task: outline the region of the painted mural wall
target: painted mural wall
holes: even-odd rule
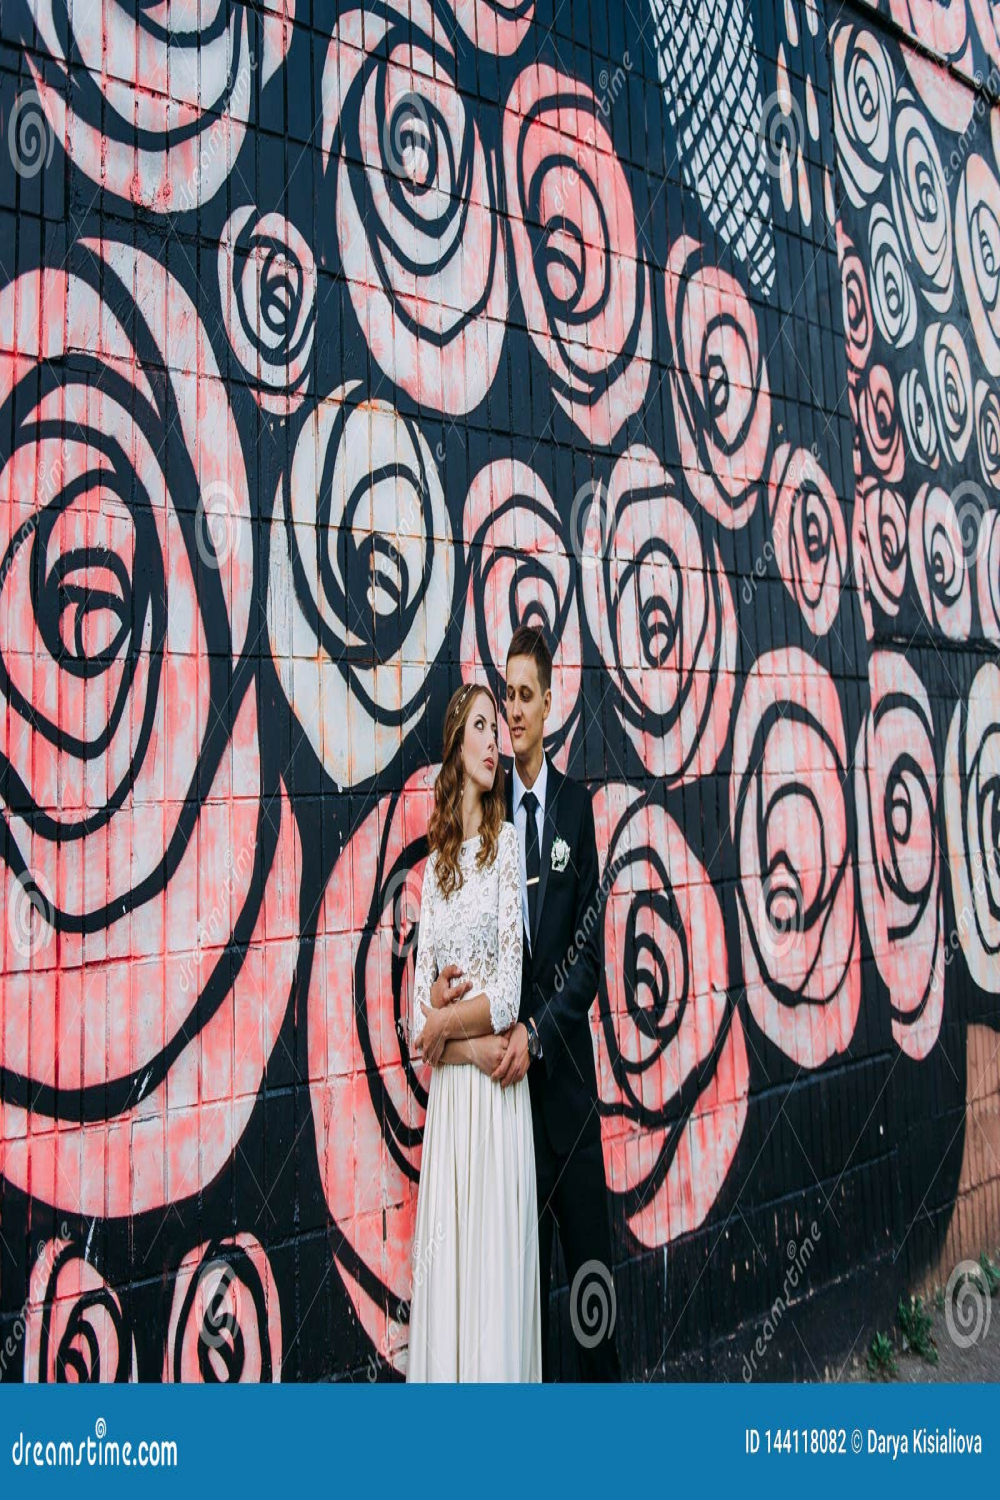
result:
[[[800,1322],[847,1349],[876,1304],[1000,1236],[1000,112],[1000,5],[906,0],[825,8],[816,0],[502,0],[212,0],[1,0],[0,69],[0,1369],[7,1380],[395,1378],[404,1366],[426,1073],[405,1045],[428,821],[444,703],[462,677],[500,684],[508,639],[522,620],[544,626],[555,661],[548,753],[591,789],[602,862],[604,979],[591,1016],[614,1233],[617,1340],[626,1374],[735,1374],[794,1261]],[[575,1370],[565,1276],[550,1312],[564,1376]],[[777,1344],[767,1379],[816,1368],[802,1335]]]

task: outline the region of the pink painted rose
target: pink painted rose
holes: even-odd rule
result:
[[[666,270],[666,299],[668,327],[673,349],[671,387],[678,442],[686,479],[699,502],[720,524],[733,529],[745,524],[758,502],[770,431],[771,403],[767,372],[755,314],[744,289],[728,272],[705,261],[701,244],[685,235],[672,246]]]
[[[927,379],[935,411],[937,429],[946,458],[954,465],[962,464],[972,435],[973,423],[973,393],[971,367],[962,334],[954,324],[931,323],[925,330],[924,348]]]
[[[856,488],[854,514],[856,540],[855,559],[857,565],[859,544],[862,549],[862,566],[865,591],[890,620],[898,615],[906,584],[908,521],[905,502],[897,490],[881,485],[877,479],[867,476],[860,480]]]
[[[894,20],[912,37],[928,46],[937,55],[932,58],[912,47],[901,48],[909,77],[930,117],[958,134],[963,134],[972,117],[975,97],[971,89],[950,76],[939,60],[943,59],[972,80],[973,51],[966,15],[966,0],[890,0],[890,12]]]
[[[482,50],[501,56],[508,56],[514,53],[531,29],[534,20],[535,0],[450,0],[450,6],[460,27],[469,39]]]
[[[974,418],[978,457],[984,480],[993,490],[1000,490],[1000,396],[992,384],[983,380],[977,380],[974,393]]]
[[[968,309],[968,325],[974,336],[984,363],[991,376],[1000,376],[1000,182],[983,157],[974,153],[967,160],[959,184],[955,208],[956,255]]]
[[[873,334],[872,311],[864,264],[853,242],[846,234],[838,221],[838,248],[840,263],[844,322],[847,356],[851,375],[856,375],[864,371],[871,353]]]
[[[379,1355],[396,1368],[403,1368],[412,1278],[411,1250],[429,1069],[409,1054],[408,1039],[428,821],[433,807],[433,769],[414,773],[400,792],[383,797],[362,822],[334,866],[320,909],[307,1001],[310,1092],[321,1182],[340,1239],[335,1244],[337,1267],[361,1323]]]
[[[914,39],[924,42],[941,56],[949,60],[960,60],[970,51],[967,33],[966,0],[899,0],[889,0],[889,11],[894,21]]]
[[[636,789],[615,782],[599,789],[594,798],[595,826],[606,894],[602,919],[604,959],[595,1028],[599,1095],[606,1177],[632,1234],[645,1247],[663,1246],[699,1227],[707,1218],[733,1165],[747,1116],[749,1073],[743,1023],[731,997],[722,911],[710,878],[663,807],[642,802]]]
[[[869,220],[868,257],[872,287],[873,311],[875,322],[886,341],[896,348],[905,348],[912,340],[917,330],[918,308],[916,295],[907,267],[897,228],[891,215],[883,204],[875,204],[872,209]]]
[[[29,330],[17,357],[0,352],[0,407],[6,414],[0,460],[0,758],[6,767],[0,801],[0,931],[8,936],[1,969],[7,1024],[0,1039],[0,1152],[5,1178],[55,1206],[97,1218],[132,1215],[194,1195],[222,1170],[249,1119],[286,1008],[297,955],[297,835],[283,784],[266,806],[256,688],[251,673],[252,528],[242,448],[208,338],[187,295],[159,264],[122,244],[83,242],[76,247],[69,268],[26,272],[0,294],[1,326]]]
[[[272,213],[257,216],[251,207],[236,209],[223,232],[218,267],[223,319],[230,344],[262,410],[286,416],[299,407],[308,389],[315,330],[317,274],[313,253],[302,234],[283,215]]]
[[[471,485],[464,509],[463,536],[468,578],[461,642],[462,677],[467,681],[488,681],[502,704],[505,693],[506,657],[513,631],[522,623],[542,627],[552,654],[552,706],[545,728],[545,749],[564,771],[581,713],[582,646],[573,557],[567,548],[560,516],[542,480],[526,463],[499,458],[480,471]],[[506,721],[501,714],[500,727],[502,754],[512,756]]]
[[[322,161],[334,179],[336,227],[343,275],[368,347],[383,373],[417,402],[452,416],[464,415],[482,403],[498,369],[508,309],[506,259],[498,209],[495,164],[483,144],[469,100],[458,89],[454,50],[426,0],[411,0],[401,9],[375,1],[337,17],[322,76]]]
[[[418,423],[383,400],[361,401],[354,381],[317,406],[299,432],[289,470],[280,479],[272,514],[267,605],[268,635],[277,676],[291,708],[328,775],[343,789],[373,779],[401,753],[404,739],[424,721],[429,697],[428,668],[443,647],[451,615],[454,580],[454,549],[444,493],[434,457]]]
[[[291,41],[295,11],[294,0],[269,0],[269,5],[176,2],[168,6],[137,6],[118,0],[99,0],[83,5],[60,0],[28,0],[38,50],[26,53],[51,128],[79,171],[99,188],[160,214],[190,211],[212,199],[225,182],[253,120],[258,93],[281,67]]]
[[[941,448],[934,407],[923,376],[919,370],[911,369],[904,372],[900,380],[899,391],[900,412],[908,453],[919,463],[933,472],[938,471],[941,460]]]
[[[652,291],[650,273],[641,255],[631,191],[591,89],[545,64],[530,64],[516,79],[504,110],[503,148],[507,206],[515,266],[529,335],[549,370],[557,403],[592,445],[608,447],[627,420],[642,408],[649,380],[652,342]]]
[[[769,511],[776,561],[784,586],[798,606],[809,629],[817,636],[826,635],[832,626],[839,608],[840,594],[847,567],[847,540],[842,505],[824,471],[808,448],[793,451],[790,443],[783,443],[775,452],[768,484]]]
[[[717,546],[706,556],[696,524],[677,494],[675,485],[652,450],[638,445],[627,450],[614,466],[608,490],[595,493],[583,542],[582,577],[587,619],[611,682],[611,704],[646,771],[669,782],[683,782],[713,771],[727,738],[735,683],[736,621],[732,597]]]
[[[980,667],[969,690],[954,709],[946,745],[943,780],[950,872],[958,938],[973,981],[990,995],[1000,994],[1000,668],[991,660]]]
[[[74,1242],[61,1237],[41,1242],[30,1275],[27,1305],[24,1312],[24,1357],[23,1378],[26,1383],[97,1383],[136,1382],[137,1376],[135,1341],[123,1315],[119,1296]]]
[[[971,12],[984,49],[992,64],[1000,64],[1000,4],[995,0],[969,0]]]
[[[962,524],[952,496],[940,486],[923,484],[914,498],[909,515],[908,538],[910,565],[920,602],[929,624],[948,639],[962,642],[969,638],[972,618],[971,589],[967,559],[973,545],[963,537]]]
[[[855,787],[858,822],[858,861],[862,909],[878,969],[889,990],[893,1035],[902,1052],[917,1060],[927,1056],[938,1040],[943,1012],[945,967],[943,917],[937,825],[937,776],[931,706],[924,687],[902,654],[876,650],[869,662],[871,706],[861,727],[855,758]]]
[[[870,643],[874,637],[874,623],[872,609],[872,591],[870,577],[869,545],[866,526],[858,492],[861,480],[858,475],[851,533],[852,563],[855,587],[866,639]]]
[[[1000,512],[986,509],[981,517],[976,550],[976,570],[977,598],[981,628],[985,637],[995,644],[1000,644]]]
[[[890,173],[892,211],[908,266],[925,301],[939,314],[947,313],[954,295],[954,241],[950,198],[935,131],[907,87],[902,86],[898,93],[893,123],[893,149]]]
[[[748,675],[735,726],[729,792],[731,832],[738,860],[737,900],[747,998],[753,1017],[771,1042],[801,1067],[817,1068],[850,1045],[860,1005],[860,971],[852,853],[849,845],[845,792],[848,762],[841,707],[834,682],[824,668],[798,648],[785,648],[760,656]]]
[[[902,479],[905,466],[905,456],[891,377],[884,365],[876,364],[869,369],[867,381],[857,389],[857,421],[871,463],[887,484],[898,484]]]
[[[269,1259],[261,1243],[251,1234],[241,1233],[205,1242],[186,1253],[177,1271],[169,1319],[163,1373],[163,1382],[206,1383],[269,1383],[281,1380],[282,1334],[279,1298]]]
[[[831,28],[832,66],[831,86],[836,144],[840,179],[851,203],[858,209],[863,208],[877,193],[887,168],[892,142],[891,124],[896,82],[894,70],[888,54],[875,32],[869,28],[835,20]]]

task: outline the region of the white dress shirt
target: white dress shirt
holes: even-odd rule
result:
[[[519,777],[515,761],[513,768],[512,815],[518,838],[523,919],[529,951],[531,951],[531,937],[528,902],[526,864],[526,834],[527,812],[522,805],[523,796],[527,790]],[[540,855],[542,847],[548,768],[544,753],[541,768],[531,789],[537,799],[536,822]]]

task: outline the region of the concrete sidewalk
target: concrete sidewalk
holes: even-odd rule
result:
[[[897,1323],[892,1329],[883,1329],[891,1338],[898,1371],[894,1376],[871,1375],[867,1365],[867,1353],[873,1331],[867,1332],[867,1342],[861,1340],[839,1377],[843,1381],[867,1382],[884,1379],[901,1383],[964,1382],[1000,1382],[1000,1295],[990,1301],[988,1321],[984,1316],[982,1332],[976,1342],[965,1348],[958,1346],[950,1333],[944,1311],[930,1303],[927,1307],[933,1318],[931,1332],[939,1357],[936,1365],[912,1351],[903,1349],[903,1335]]]

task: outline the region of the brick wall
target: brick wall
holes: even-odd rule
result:
[[[150,11],[99,0],[0,0],[0,1366],[6,1379],[392,1378],[404,1365],[413,1219],[427,1078],[404,1040],[443,705],[463,677],[501,686],[507,641],[521,619],[545,626],[555,664],[547,753],[591,790],[608,891],[600,911],[605,975],[591,1016],[614,1238],[617,1339],[627,1374],[810,1375],[910,1287],[929,1286],[1000,1237],[997,1050],[1000,924],[1000,34],[986,0],[825,7],[811,0],[319,3],[297,0]],[[550,1310],[562,1375],[576,1370],[565,1275]]]

